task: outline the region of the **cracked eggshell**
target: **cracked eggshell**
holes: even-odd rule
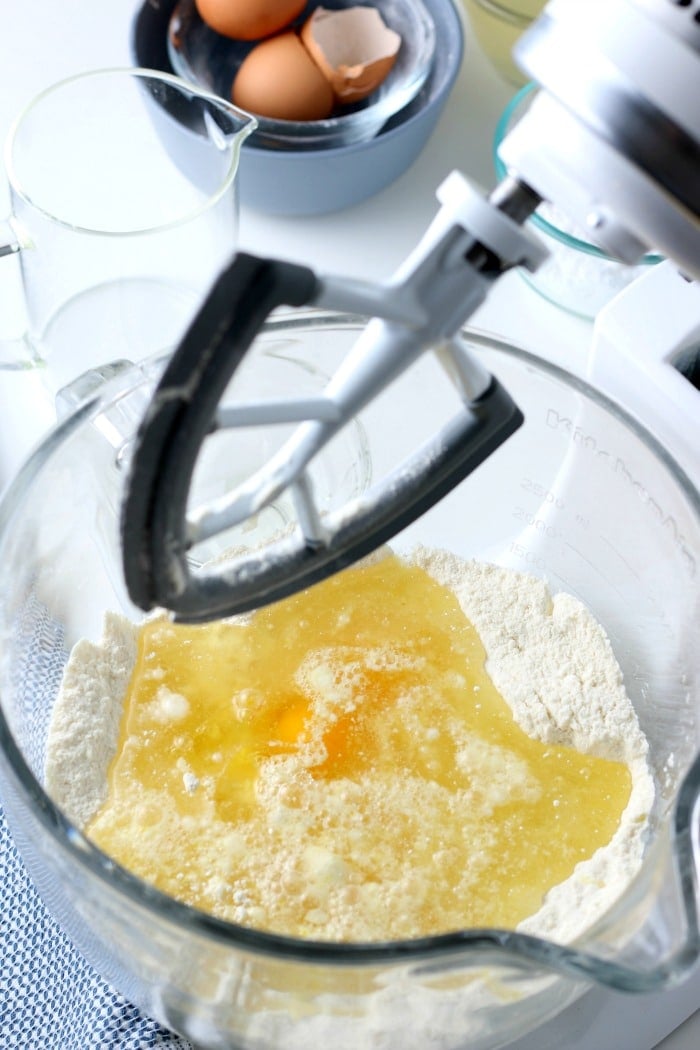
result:
[[[331,85],[337,101],[346,104],[358,101],[368,96],[382,83],[394,65],[401,43],[399,34],[387,27],[376,8],[359,6],[336,11],[318,7],[305,22],[301,31],[301,38],[306,48]]]
[[[242,40],[253,40],[266,37],[284,28],[302,12],[306,5],[306,0],[195,0],[195,5],[201,18],[210,28],[227,37]]]

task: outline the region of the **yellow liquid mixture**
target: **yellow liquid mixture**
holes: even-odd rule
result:
[[[352,569],[242,620],[191,627],[156,619],[140,627],[138,658],[126,700],[118,751],[110,769],[108,798],[87,829],[90,836],[105,852],[170,895],[222,917],[268,930],[304,937],[362,941],[413,937],[473,926],[511,927],[538,910],[547,891],[613,837],[631,792],[628,766],[533,740],[520,729],[484,669],[485,655],[480,639],[451,592],[418,567],[390,557]]]

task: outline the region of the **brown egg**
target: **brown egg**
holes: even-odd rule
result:
[[[377,9],[361,6],[336,11],[318,7],[305,22],[301,31],[302,41],[316,64],[331,84],[337,100],[345,104],[358,101],[368,96],[382,83],[394,65],[401,43],[399,34],[387,27]]]
[[[254,114],[270,118],[301,121],[324,119],[331,114],[334,104],[333,90],[295,33],[290,31],[265,40],[252,49],[241,64],[232,86],[232,100],[237,106]]]
[[[201,18],[208,26],[224,36],[242,40],[253,40],[266,37],[285,27],[302,12],[306,4],[306,0],[195,0],[196,7]]]

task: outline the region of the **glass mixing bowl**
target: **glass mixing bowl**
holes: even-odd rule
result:
[[[152,361],[118,375],[49,434],[11,484],[0,507],[0,763],[2,795],[12,833],[45,903],[92,965],[145,1012],[204,1048],[399,1048],[410,1050],[500,1047],[555,1015],[595,982],[634,992],[662,988],[682,979],[700,951],[697,909],[700,801],[700,707],[698,647],[700,512],[699,495],[666,451],[630,417],[583,382],[515,347],[476,333],[464,333],[475,353],[508,389],[526,416],[522,428],[443,501],[394,540],[398,552],[423,543],[532,573],[585,601],[609,634],[647,740],[657,788],[648,849],[639,875],[612,907],[574,944],[560,944],[509,931],[468,929],[423,940],[365,945],[320,943],[270,935],[217,920],[162,895],[110,861],[57,809],[42,787],[46,730],[67,653],[78,638],[98,639],[107,609],[138,617],[123,593],[119,545],[119,508],[129,444],[163,362]],[[454,391],[429,354],[365,411],[319,467],[321,486],[328,479],[328,502],[350,498],[368,484],[370,471],[355,464],[367,451],[375,478],[452,415]],[[287,386],[332,370],[358,334],[358,319],[312,313],[271,319],[246,369],[255,387],[260,366],[269,377],[280,364]],[[223,448],[218,459],[202,466],[201,489],[207,492],[236,461],[232,451]],[[286,527],[283,515],[262,525],[263,537]]]

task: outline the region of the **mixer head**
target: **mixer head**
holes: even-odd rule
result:
[[[514,53],[517,63],[541,88],[531,108],[504,141],[498,153],[508,169],[586,230],[589,239],[615,257],[632,264],[649,251],[657,251],[674,261],[685,276],[700,279],[700,6],[693,0],[589,0],[585,3],[553,0],[517,43]]]

